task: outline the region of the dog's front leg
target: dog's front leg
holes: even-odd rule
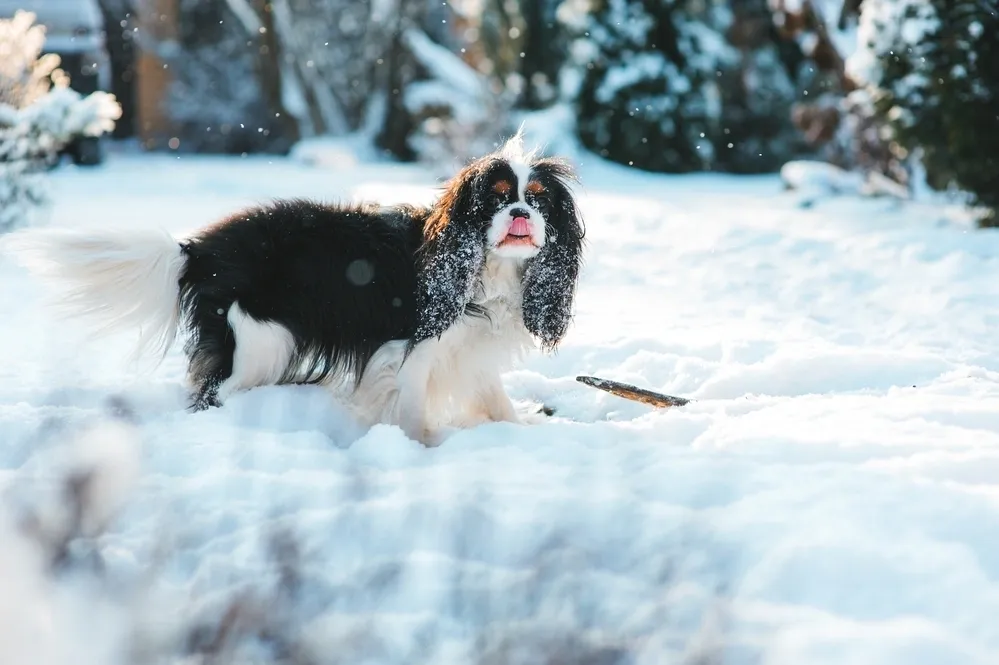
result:
[[[500,422],[521,423],[521,419],[516,412],[512,403],[502,384],[499,373],[489,376],[482,388],[480,394],[481,406],[488,419],[494,422]]]
[[[505,390],[498,374],[487,384],[485,388],[480,394],[480,401],[482,413],[486,416],[487,420],[495,422],[507,422],[524,425],[535,425],[544,423],[549,420],[549,415],[541,411],[533,412],[517,411]]]
[[[429,430],[427,419],[428,397],[431,370],[433,365],[433,351],[434,339],[419,344],[401,366],[397,375],[398,395],[396,405],[396,422],[408,437],[429,447],[434,447],[442,443],[443,437]]]
[[[397,405],[396,404],[398,425],[408,437],[429,446],[426,418],[426,401],[427,385],[426,376],[407,371],[406,376],[400,376],[400,384]]]

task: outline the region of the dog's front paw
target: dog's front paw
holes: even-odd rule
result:
[[[529,425],[541,424],[549,421],[555,415],[555,409],[542,404],[529,404],[521,409],[519,415],[519,419],[522,424]]]
[[[427,448],[434,448],[440,446],[452,435],[460,431],[457,427],[443,426],[436,429],[425,431],[419,442]]]

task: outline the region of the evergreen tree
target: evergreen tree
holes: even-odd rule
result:
[[[310,122],[314,134],[341,134],[359,129],[364,123],[374,98],[388,94],[405,80],[406,73],[387,71],[393,62],[406,69],[407,63],[397,56],[399,26],[420,22],[430,0],[269,0],[281,8],[279,25],[280,39],[311,113]]]
[[[382,100],[391,75],[384,72],[396,19],[409,5],[425,5],[427,0],[413,2],[358,0],[179,0],[179,48],[165,51],[173,75],[169,103],[170,116],[184,128],[180,147],[198,150],[231,152],[284,151],[300,137],[321,134],[342,134],[359,129],[365,123],[370,105]]]
[[[725,17],[721,5],[691,0],[603,0],[570,26],[577,36],[572,46],[572,66],[568,73],[578,76],[576,93],[577,131],[583,145],[605,158],[647,170],[665,172],[687,172],[706,168],[715,158],[714,140],[720,129],[721,103],[716,73],[735,56],[715,27]]]
[[[801,98],[808,83],[802,75],[808,68],[806,57],[795,41],[779,35],[766,0],[728,0],[733,19],[725,32],[726,41],[738,51],[738,57],[717,73],[722,107],[721,132],[717,137],[713,169],[727,172],[754,173],[775,171],[787,161],[801,154],[806,149],[803,137],[792,121],[792,110],[796,101]]]
[[[679,172],[707,169],[737,172],[775,171],[782,163],[801,154],[804,144],[791,119],[792,104],[804,94],[799,80],[806,58],[793,40],[782,37],[775,28],[766,0],[603,0],[592,4],[579,18],[566,17],[575,38],[572,47],[572,64],[567,68],[569,92],[574,95],[578,118],[577,131],[584,146],[611,160],[654,171]]]
[[[988,208],[983,224],[999,225],[999,36],[999,11],[992,0],[864,0],[860,28],[861,50],[850,60],[851,73],[868,85],[876,113],[889,125],[902,155],[919,149],[929,186],[939,189],[956,186],[971,193],[973,202]]]

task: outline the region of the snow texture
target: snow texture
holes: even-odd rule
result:
[[[999,236],[975,231],[957,210],[936,204],[838,197],[802,211],[777,177],[654,176],[580,157],[581,205],[589,240],[573,325],[556,356],[535,355],[502,378],[517,404],[543,402],[558,409],[548,424],[490,424],[456,434],[438,449],[426,450],[392,427],[358,428],[320,386],[254,388],[216,410],[187,414],[179,348],[149,375],[130,375],[122,363],[128,339],[84,346],[85,326],[54,320],[41,305],[42,286],[0,256],[0,479],[3,501],[0,511],[0,661],[7,665],[124,665],[125,647],[169,654],[164,664],[203,662],[227,618],[236,663],[277,662],[275,642],[253,637],[261,622],[319,663],[724,663],[728,665],[990,665],[999,661],[999,357],[995,343]],[[263,197],[308,196],[424,202],[436,188],[425,167],[363,164],[332,172],[267,157],[240,159],[113,155],[103,171],[54,172],[54,226],[85,228],[114,220],[184,233]],[[40,506],[65,468],[56,452],[98,426],[135,442],[85,458],[111,471],[99,512],[120,508],[106,532],[69,548],[75,567],[55,576],[35,539],[23,533],[18,505]],[[694,399],[682,408],[655,410],[576,383],[577,374],[593,375]],[[124,395],[133,413],[124,425],[104,417],[106,399]],[[85,552],[99,553],[107,586],[87,569]]]

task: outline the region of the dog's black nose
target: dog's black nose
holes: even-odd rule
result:
[[[515,208],[510,211],[511,217],[518,218],[516,217],[530,218],[530,214],[529,211],[523,208]]]

